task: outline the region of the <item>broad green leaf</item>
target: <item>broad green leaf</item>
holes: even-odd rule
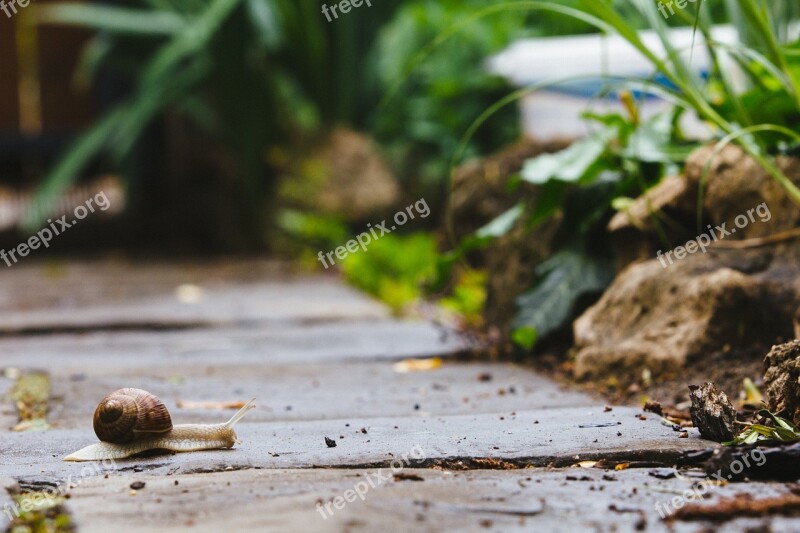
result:
[[[579,182],[590,178],[590,171],[595,168],[598,160],[602,157],[606,150],[607,144],[614,135],[616,130],[606,129],[573,143],[570,147],[553,154],[544,154],[526,161],[521,173],[523,180],[536,184],[543,184],[553,180],[568,182]]]
[[[582,252],[567,249],[559,252],[542,264],[536,271],[543,278],[533,289],[520,296],[517,301],[520,310],[513,323],[513,329],[532,328],[540,338],[562,327],[571,316],[574,305],[579,298],[589,293],[599,292],[607,287],[616,275],[611,259],[591,257]]]
[[[683,148],[677,146],[672,142],[673,136],[673,122],[671,113],[663,113],[647,121],[633,131],[623,152],[624,157],[644,162],[659,163],[684,162],[694,147],[690,146]]]

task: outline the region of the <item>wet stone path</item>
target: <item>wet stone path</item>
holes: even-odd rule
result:
[[[471,346],[455,332],[426,322],[397,320],[381,305],[330,277],[291,275],[284,265],[267,262],[188,264],[136,264],[108,262],[18,265],[0,279],[0,532],[19,509],[13,494],[42,491],[68,496],[62,507],[79,532],[136,531],[306,531],[488,530],[703,531],[710,523],[667,516],[701,479],[698,472],[676,472],[670,469],[681,452],[709,447],[693,429],[682,439],[656,415],[628,407],[611,407],[514,364],[466,361],[458,356]],[[236,428],[240,442],[232,449],[176,454],[162,453],[104,463],[66,463],[62,457],[96,441],[91,422],[96,403],[107,393],[121,387],[145,388],[165,401],[175,423],[217,423],[232,416],[216,404],[257,398],[257,407]],[[13,431],[20,417],[12,392],[21,377],[39,372],[49,378],[47,430]],[[750,483],[713,486],[699,503],[709,505],[742,492],[777,497],[790,490],[781,484]],[[749,527],[796,531],[797,523],[786,517],[743,517],[714,525],[734,532]]]

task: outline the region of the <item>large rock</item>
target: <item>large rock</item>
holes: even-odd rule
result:
[[[792,325],[783,289],[758,275],[750,275],[728,267],[712,256],[693,255],[666,268],[657,260],[636,263],[623,270],[597,304],[587,310],[574,324],[575,341],[578,348],[575,371],[578,377],[600,376],[612,373],[635,374],[646,368],[655,374],[679,369],[691,358],[733,343],[749,343],[789,334]]]
[[[773,347],[764,359],[765,374],[764,378],[765,390],[769,410],[776,414],[792,419],[795,424],[800,424],[800,339],[791,342]]]
[[[612,220],[609,228],[619,236],[618,243],[625,267],[597,304],[586,311],[574,324],[577,375],[581,377],[600,376],[611,373],[637,375],[644,367],[655,373],[680,368],[692,359],[737,343],[774,344],[778,338],[792,338],[792,320],[800,302],[800,247],[798,240],[786,239],[769,245],[732,249],[730,244],[745,239],[756,239],[796,228],[800,222],[800,211],[787,197],[785,191],[738,148],[729,146],[710,166],[703,205],[702,224],[698,231],[696,208],[699,183],[712,149],[700,149],[688,160],[686,177],[669,178]],[[678,260],[656,237],[668,225],[671,246],[684,246],[704,231],[724,224],[730,234],[721,241]],[[795,183],[800,182],[800,161],[784,158],[778,164]]]

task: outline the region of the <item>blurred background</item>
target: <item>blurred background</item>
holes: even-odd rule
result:
[[[753,57],[749,68],[715,55],[711,40],[729,46],[748,41],[776,62],[747,1],[711,1],[667,12],[664,3],[559,1],[540,11],[523,2],[470,0],[372,1],[328,21],[318,0],[143,0],[127,2],[54,2],[41,0],[0,19],[0,248],[13,248],[55,216],[104,190],[113,208],[97,213],[57,239],[39,255],[111,254],[164,257],[263,254],[296,259],[304,268],[321,270],[316,253],[335,249],[361,231],[424,197],[432,214],[372,244],[369,253],[353,254],[340,267],[349,280],[399,309],[430,294],[474,324],[482,323],[489,298],[488,320],[508,332],[522,291],[578,258],[585,286],[575,288],[549,324],[516,329],[520,343],[530,346],[537,334],[565,325],[572,306],[588,293],[597,294],[614,278],[612,246],[602,232],[614,212],[679,167],[698,142],[727,132],[727,122],[709,125],[709,103],[732,116],[742,109],[729,96],[750,90],[754,71],[771,72]],[[758,9],[781,44],[796,40],[797,2],[778,0]],[[487,242],[511,232],[525,207],[519,203],[521,182],[545,187],[520,234],[486,251]],[[645,40],[657,55],[673,53],[686,59],[688,67],[669,66],[670,72],[635,50],[623,29],[650,31]],[[587,134],[590,141],[565,156],[584,165],[559,174],[541,154],[557,153]],[[794,128],[797,110],[792,99],[787,106],[774,105],[751,122],[777,120]],[[676,85],[675,73],[704,85],[705,97],[693,94],[675,111],[675,99],[690,86]],[[601,41],[591,17],[604,21],[624,37]],[[650,82],[653,91],[613,85],[610,78]],[[650,142],[647,155],[625,149],[631,137]],[[760,94],[772,102],[786,91],[779,87]],[[692,43],[705,40],[709,46],[693,52]],[[535,294],[530,309],[542,303]]]

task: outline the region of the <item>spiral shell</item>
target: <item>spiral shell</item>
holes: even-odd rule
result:
[[[162,401],[154,395],[144,390],[132,388],[124,388],[113,392],[105,397],[98,406],[94,414],[93,421],[94,430],[98,438],[102,441],[112,443],[125,443],[130,442],[142,435],[151,435],[170,431],[173,427],[170,415]]]

